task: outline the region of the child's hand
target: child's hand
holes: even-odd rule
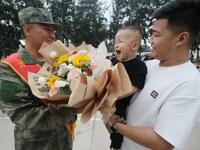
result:
[[[104,121],[105,126],[107,129],[109,133],[113,133],[112,127],[113,128],[115,123],[117,122],[125,124],[126,123],[123,117],[117,116],[119,115],[112,114],[111,116],[107,116],[103,118],[103,123]]]

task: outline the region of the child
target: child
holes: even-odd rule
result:
[[[123,98],[118,100],[116,103],[116,110],[114,114],[121,118],[123,117],[126,121],[126,109],[129,104],[132,97],[135,92],[143,88],[147,72],[147,68],[144,62],[143,62],[137,58],[136,59],[136,54],[141,44],[142,36],[140,28],[137,26],[127,26],[118,30],[118,31],[115,36],[115,42],[114,46],[115,54],[117,55],[118,61],[119,62],[123,63],[124,66],[128,74],[132,84],[133,89],[132,90],[132,95]],[[111,150],[116,150],[121,148],[121,144],[123,140],[123,136],[115,131],[113,127],[111,127],[112,131],[114,131],[110,134],[111,144],[110,146]],[[114,65],[118,62],[113,62],[113,66]]]

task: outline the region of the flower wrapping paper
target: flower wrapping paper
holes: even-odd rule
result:
[[[132,92],[132,86],[130,80],[126,71],[122,63],[118,63],[118,64],[112,67],[110,61],[106,59],[107,49],[104,42],[100,43],[100,45],[96,48],[83,42],[78,48],[73,45],[66,47],[62,42],[58,40],[51,44],[44,43],[39,51],[40,54],[44,57],[46,61],[39,71],[38,73],[34,73],[30,72],[28,74],[28,83],[34,95],[39,98],[43,101],[47,100],[51,102],[58,101],[62,101],[61,105],[67,107],[72,107],[80,109],[82,111],[81,118],[81,123],[87,123],[96,112],[100,111],[103,117],[110,115],[115,111],[115,103],[119,98],[123,96],[128,95]],[[54,60],[50,57],[50,53],[54,52],[55,50],[58,56],[71,53],[75,51],[84,50],[89,50],[89,54],[93,56],[95,61],[99,66],[93,70],[93,76],[88,76],[84,74],[80,74],[80,75],[77,79],[74,84],[74,88],[72,89],[71,94],[65,94],[59,95],[57,94],[51,97],[50,97],[46,91],[42,93],[39,89],[41,85],[36,82],[35,78],[38,78],[42,76],[47,77],[51,74],[47,69],[55,64]]]

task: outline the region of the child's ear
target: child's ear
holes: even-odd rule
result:
[[[137,51],[138,50],[140,46],[139,42],[134,42],[132,45],[132,49],[133,51]]]

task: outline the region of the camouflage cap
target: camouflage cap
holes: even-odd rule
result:
[[[55,23],[53,20],[52,16],[50,12],[47,11],[49,10],[42,8],[38,8],[28,7],[23,9],[18,12],[19,22],[20,20],[20,25],[21,27],[25,24],[39,23],[44,24],[48,24],[53,25],[55,29],[59,29],[63,28],[62,24],[58,23]]]

